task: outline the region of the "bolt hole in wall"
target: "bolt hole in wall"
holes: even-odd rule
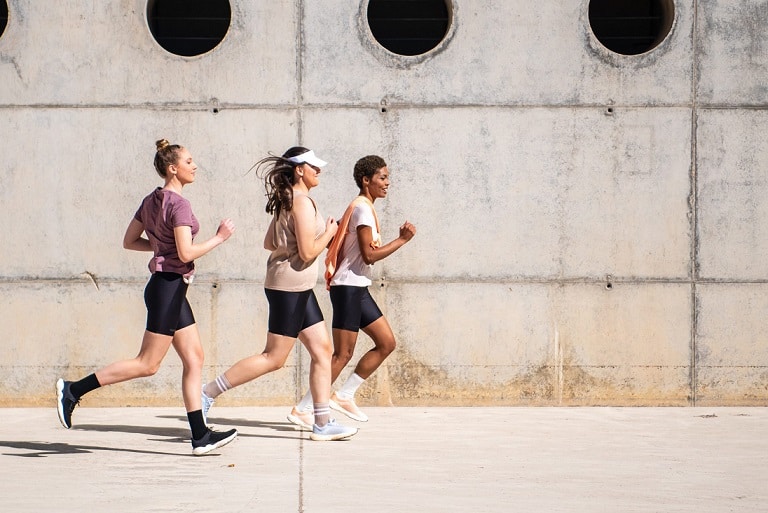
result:
[[[589,0],[589,20],[590,26],[597,40],[608,49],[616,53],[624,55],[638,55],[649,51],[657,47],[668,35],[672,27],[674,16],[674,0]]]
[[[175,55],[191,57],[204,54],[212,50],[222,42],[228,31],[231,21],[231,8],[229,0],[150,0],[147,4],[147,20],[150,31],[157,43],[165,50]]]
[[[0,38],[3,34],[7,25],[8,19],[8,5],[6,0],[0,0]]]
[[[445,0],[369,0],[367,11],[368,24],[375,40],[387,50],[398,55],[409,56],[420,55],[428,52],[438,46],[447,34],[449,26],[449,10]]]

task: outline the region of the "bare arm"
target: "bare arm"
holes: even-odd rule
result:
[[[305,262],[311,261],[318,257],[327,246],[338,230],[338,226],[336,222],[333,218],[329,217],[326,222],[325,231],[315,239],[315,207],[311,200],[305,196],[299,196],[294,199],[293,212],[299,256]]]
[[[370,265],[389,256],[411,240],[416,233],[416,229],[414,225],[406,221],[400,228],[400,233],[399,237],[382,246],[374,249],[371,244],[373,239],[371,226],[362,225],[358,226],[357,229],[359,248],[363,259],[366,264]]]
[[[123,248],[136,251],[152,251],[152,248],[148,239],[142,237],[144,230],[143,224],[134,217],[129,224],[125,233],[123,243]]]
[[[231,219],[223,219],[220,224],[215,235],[206,241],[198,244],[192,242],[191,226],[179,226],[174,228],[174,233],[178,255],[182,262],[187,263],[192,261],[206,254],[224,242],[231,236],[234,231],[234,225]]]

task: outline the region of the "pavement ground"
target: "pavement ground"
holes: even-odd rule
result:
[[[513,512],[714,512],[768,512],[768,408],[668,408],[390,407],[364,408],[371,421],[362,424],[338,415],[337,421],[360,427],[359,434],[343,442],[314,442],[286,421],[287,407],[213,407],[209,421],[221,430],[236,426],[240,434],[234,442],[205,457],[192,457],[187,418],[182,408],[76,408],[70,431],[60,425],[54,408],[5,408],[0,426],[0,511],[15,512],[336,512],[461,512],[474,513]]]

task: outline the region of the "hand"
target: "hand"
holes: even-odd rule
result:
[[[217,236],[222,237],[222,242],[225,241],[234,233],[235,229],[234,222],[228,218],[221,221],[219,226],[217,230]]]
[[[338,230],[338,224],[336,220],[332,217],[331,218],[330,216],[326,222],[326,228],[325,226],[326,233],[328,233],[331,237],[335,236]]]
[[[407,221],[400,227],[400,237],[406,241],[410,241],[416,233],[416,227],[412,224]]]

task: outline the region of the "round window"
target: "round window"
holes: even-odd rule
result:
[[[0,0],[0,36],[2,36],[7,25],[8,17],[8,5],[6,0]]]
[[[203,54],[213,49],[221,43],[228,31],[231,20],[231,8],[228,0],[150,0],[147,5],[147,18],[150,31],[159,45],[170,53],[183,56],[194,56]]]
[[[589,0],[589,21],[592,32],[600,43],[608,49],[616,53],[626,55],[638,55],[649,51],[657,47],[668,35],[672,27],[674,16],[674,0]]]
[[[373,36],[378,43],[392,53],[407,56],[421,55],[428,52],[440,44],[447,34],[450,24],[449,10],[445,0],[369,0],[367,11],[368,24]]]

